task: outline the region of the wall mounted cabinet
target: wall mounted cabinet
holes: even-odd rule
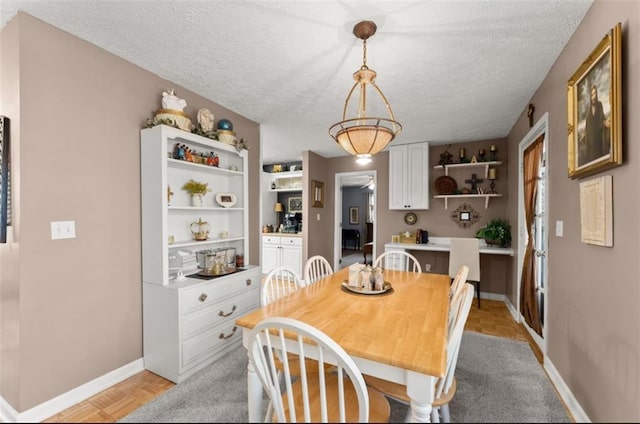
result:
[[[397,145],[389,147],[389,209],[398,210],[408,210],[429,209],[429,143],[415,143],[413,144]]]

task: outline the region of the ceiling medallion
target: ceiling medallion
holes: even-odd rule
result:
[[[455,210],[451,212],[450,216],[453,221],[462,229],[466,229],[470,227],[474,224],[479,221],[480,215],[472,206],[466,203],[462,203]]]
[[[353,32],[356,37],[363,40],[363,63],[360,69],[353,74],[355,82],[346,99],[342,118],[343,120],[331,126],[329,132],[332,138],[348,153],[357,157],[357,163],[364,164],[371,162],[371,157],[386,147],[402,130],[401,124],[396,121],[390,105],[379,87],[375,84],[376,72],[366,66],[367,39],[374,35],[377,29],[376,23],[369,21],[362,21],[354,25]],[[388,118],[367,116],[367,86],[372,87],[381,99],[388,114]],[[359,86],[357,109],[355,116],[347,118],[350,98]]]

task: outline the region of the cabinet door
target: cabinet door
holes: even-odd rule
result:
[[[420,209],[429,209],[429,166],[428,162],[429,154],[429,147],[428,143],[415,143],[412,144],[393,146],[389,148],[389,209],[403,210]]]
[[[300,246],[290,245],[284,245],[281,247],[282,255],[282,266],[290,268],[300,277],[302,273],[302,252]]]
[[[262,251],[262,273],[266,274],[280,265],[280,261],[281,249],[279,245],[273,244],[263,244]]]
[[[394,146],[389,148],[389,209],[406,209],[407,205],[405,201],[405,189],[407,188],[407,184],[405,180],[406,174],[404,170],[406,161],[406,155],[407,151],[405,146]]]
[[[407,150],[406,159],[407,157],[407,182],[406,201],[409,206],[408,209],[429,209],[429,148],[427,143],[406,144]]]

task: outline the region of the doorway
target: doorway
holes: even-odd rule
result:
[[[543,116],[522,140],[519,145],[518,219],[519,237],[517,298],[519,319],[532,337],[542,352],[546,357],[546,329],[548,325],[548,298],[547,293],[548,263],[547,259],[548,245],[548,194],[549,190],[548,169],[548,111]],[[540,320],[541,334],[535,331],[525,320],[520,299],[522,295],[522,276],[525,269],[526,249],[529,242],[529,234],[531,234],[533,250],[531,255],[534,280],[533,284],[537,315]],[[542,143],[537,173],[531,177],[536,190],[531,226],[527,231],[527,220],[525,214],[525,177],[528,173],[526,169],[525,152],[536,143]]]
[[[375,242],[377,186],[377,174],[375,170],[336,173],[335,177],[334,242],[333,270],[338,270],[357,262],[364,263],[365,257],[365,246],[368,242],[371,253],[367,253],[367,262],[371,262],[375,255]]]

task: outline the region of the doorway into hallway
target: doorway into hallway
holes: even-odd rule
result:
[[[334,233],[334,248],[333,269],[338,270],[357,262],[364,263],[364,250],[366,243],[374,243],[366,248],[375,247],[375,214],[377,189],[376,185],[377,174],[375,170],[364,170],[336,174],[335,186]],[[369,262],[374,253],[369,253],[367,258]]]

